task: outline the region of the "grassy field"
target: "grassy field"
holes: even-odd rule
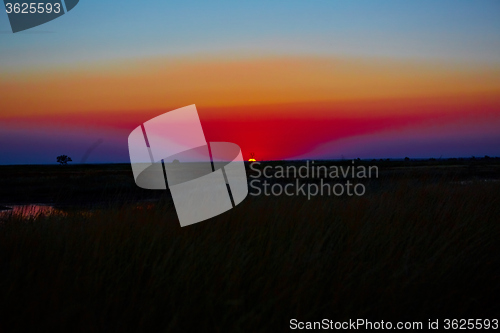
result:
[[[22,200],[59,204],[100,203],[90,210],[68,210],[66,215],[41,215],[28,219],[14,215],[0,222],[0,332],[48,331],[77,332],[173,332],[177,331],[268,332],[287,330],[292,317],[301,321],[319,321],[325,318],[337,321],[362,318],[375,321],[404,320],[416,321],[440,318],[498,318],[500,311],[500,185],[500,160],[437,162],[379,162],[380,178],[367,182],[367,193],[361,197],[281,197],[251,196],[231,211],[204,222],[181,229],[168,191],[144,191],[135,188],[129,167],[124,165],[88,166],[2,167],[0,204]],[[6,190],[6,183],[17,186]]]

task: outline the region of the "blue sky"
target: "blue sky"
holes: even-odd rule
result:
[[[158,1],[112,1],[82,0],[74,10],[58,19],[33,29],[15,34],[11,34],[6,13],[0,14],[0,70],[65,63],[86,62],[110,59],[166,55],[199,55],[229,53],[233,55],[284,54],[316,54],[447,59],[459,61],[499,62],[500,46],[500,2],[495,0],[467,1],[462,0],[446,1],[296,1]]]

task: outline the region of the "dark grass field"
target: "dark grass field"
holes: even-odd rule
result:
[[[231,211],[204,222],[181,228],[168,191],[146,191],[135,187],[129,165],[0,167],[0,204],[31,202],[49,203],[67,210],[64,215],[40,215],[27,219],[13,215],[0,221],[0,332],[50,331],[63,332],[195,332],[272,332],[289,330],[291,318],[303,321],[366,319],[374,321],[423,321],[439,318],[500,318],[500,159],[479,160],[358,162],[379,165],[379,178],[366,181],[367,191],[363,197],[281,197],[251,196]]]

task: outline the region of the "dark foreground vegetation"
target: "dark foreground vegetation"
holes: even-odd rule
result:
[[[68,210],[66,214],[40,215],[28,219],[13,215],[0,221],[0,332],[48,331],[75,332],[173,332],[177,331],[268,332],[288,330],[292,318],[302,321],[319,321],[326,318],[336,321],[361,318],[376,321],[402,320],[419,321],[440,318],[497,318],[500,313],[500,186],[499,163],[479,161],[422,164],[402,162],[381,162],[379,179],[367,182],[367,193],[361,197],[282,197],[250,196],[233,210],[207,221],[181,229],[168,192],[136,190],[128,166],[45,166],[30,174],[27,167],[3,167],[1,182],[17,185],[9,193],[2,186],[3,205],[22,198],[59,204],[81,202],[99,204],[85,210]]]

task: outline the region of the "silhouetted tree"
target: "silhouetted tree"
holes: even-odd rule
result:
[[[57,162],[61,164],[62,165],[67,165],[67,163],[72,161],[72,159],[66,155],[61,155],[57,157]]]
[[[404,159],[405,161],[409,161],[411,159],[409,157],[405,157]]]

